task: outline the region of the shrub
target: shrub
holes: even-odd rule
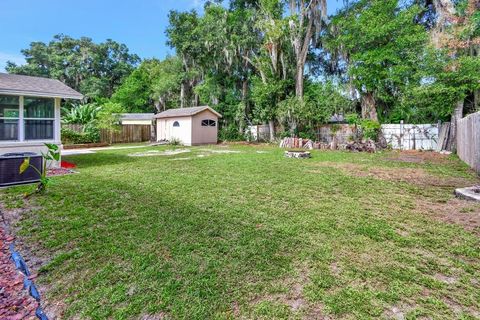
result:
[[[179,146],[183,145],[181,140],[178,138],[173,138],[169,140],[169,145],[175,146]]]
[[[360,126],[362,130],[363,136],[366,139],[370,139],[374,141],[377,141],[378,135],[380,131],[381,127],[380,123],[377,121],[372,120],[368,119],[365,119],[360,121]]]
[[[315,129],[309,126],[305,126],[302,130],[298,132],[298,137],[304,139],[308,139],[314,141],[316,140],[316,133]]]
[[[222,141],[241,141],[245,139],[245,137],[239,132],[238,127],[232,124],[230,125],[224,126],[220,129],[219,134],[219,139]]]
[[[79,132],[66,128],[61,128],[61,136],[63,144],[76,144],[95,143],[100,141],[100,137],[99,130],[93,127],[83,132]]]
[[[348,114],[345,116],[345,120],[346,120],[348,124],[353,125],[359,125],[360,121],[358,114],[354,113],[350,113],[352,114]]]

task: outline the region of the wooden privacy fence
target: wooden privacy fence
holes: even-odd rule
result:
[[[113,132],[106,129],[100,129],[100,143],[126,143],[141,142],[150,141],[151,137],[151,125],[122,125],[119,131]],[[75,124],[64,124],[63,127],[79,132],[83,132],[83,126]]]
[[[113,143],[124,143],[139,142],[150,141],[151,135],[151,125],[122,125],[120,130],[115,132],[110,131],[105,129],[100,129],[100,142]]]
[[[476,112],[478,113],[471,114],[464,118],[458,121],[457,126],[457,152],[458,156],[478,173],[480,173],[480,112]]]

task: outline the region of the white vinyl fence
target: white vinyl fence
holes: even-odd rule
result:
[[[442,147],[441,142],[443,138],[439,139],[440,128],[444,128],[448,123],[442,124],[404,124],[403,122],[399,124],[384,124],[380,127],[387,142],[393,149],[408,150],[436,150]],[[319,126],[316,130],[316,141],[327,144],[331,143],[334,135],[338,144],[346,144],[355,133],[355,127],[347,124],[339,124],[335,125],[335,131],[332,131],[333,126],[329,124]],[[265,141],[270,138],[268,124],[261,125],[249,126],[248,131],[252,140],[259,141],[263,140]]]
[[[399,124],[384,124],[381,126],[383,134],[387,142],[393,149],[410,150],[436,150],[439,136],[439,124],[405,124],[401,123]]]
[[[270,129],[268,124],[263,124],[261,125],[256,125],[248,126],[247,131],[247,135],[250,135],[252,141],[266,141],[270,140]]]
[[[480,112],[476,112],[478,113],[471,114],[464,118],[458,121],[457,134],[457,152],[458,156],[478,173],[480,173]]]

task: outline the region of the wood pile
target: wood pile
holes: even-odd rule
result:
[[[285,151],[285,156],[289,158],[293,158],[304,159],[309,158],[311,157],[311,153],[307,151]]]
[[[313,149],[314,147],[314,142],[308,139],[296,138],[292,138],[288,137],[283,139],[282,139],[280,143],[280,148],[298,148]]]
[[[441,124],[439,128],[439,136],[437,144],[437,151],[448,150],[452,150],[452,146],[455,142],[451,140],[453,139],[448,139],[451,137],[450,132],[451,128],[450,123],[446,122],[446,123]]]
[[[302,148],[310,150],[312,149],[327,150],[347,150],[357,152],[369,152],[374,153],[377,149],[381,149],[384,147],[380,144],[377,146],[373,140],[364,140],[352,141],[345,143],[339,143],[334,139],[331,143],[319,142],[313,142],[312,140],[299,138],[292,138],[289,137],[282,139],[279,146],[282,148],[294,149],[298,149]]]
[[[377,147],[374,141],[369,139],[368,140],[354,141],[347,143],[346,148],[347,150],[355,152],[364,152],[375,153],[377,149]]]

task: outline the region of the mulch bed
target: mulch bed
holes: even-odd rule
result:
[[[62,168],[52,168],[47,170],[47,176],[59,176],[71,174],[75,173],[77,172],[70,169]]]
[[[39,304],[23,287],[23,276],[21,272],[17,270],[13,262],[10,257],[9,245],[14,241],[13,237],[8,236],[4,228],[0,224],[0,319],[10,320],[27,319],[37,319],[35,312]]]

